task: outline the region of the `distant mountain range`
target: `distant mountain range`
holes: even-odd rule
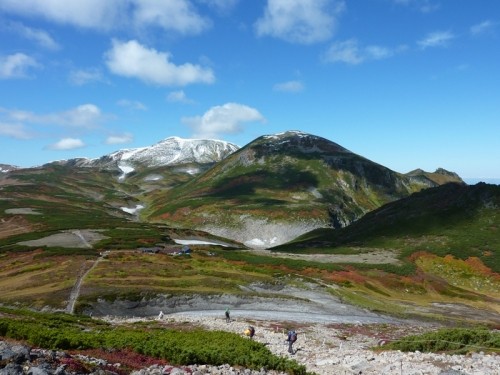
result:
[[[38,179],[46,170],[46,180],[54,172],[58,177],[49,184],[57,184],[67,192],[78,191],[89,199],[106,199],[106,204],[131,215],[131,219],[183,228],[200,230],[256,248],[266,248],[282,244],[316,228],[343,228],[384,204],[406,197],[417,191],[451,182],[464,183],[459,176],[442,168],[429,173],[419,169],[406,174],[402,174],[362,157],[327,139],[298,131],[290,131],[260,137],[241,148],[225,141],[168,138],[148,147],[120,150],[96,159],[79,158],[49,163],[37,168],[16,170],[18,178],[26,179],[22,173],[29,173]],[[3,166],[1,170],[8,170],[10,166]],[[108,193],[101,192],[105,186]]]
[[[184,139],[177,137],[169,137],[151,146],[131,149],[122,149],[95,159],[80,158],[55,162],[64,165],[72,165],[76,167],[119,168],[125,166],[129,167],[138,166],[144,168],[148,168],[195,163],[202,164],[218,162],[240,148],[238,146],[222,140]]]
[[[196,176],[186,183],[146,198],[146,208],[141,215],[147,220],[203,230],[219,236],[239,241],[250,247],[269,247],[283,243],[315,228],[341,228],[360,218],[366,213],[384,204],[407,196],[416,191],[450,182],[464,183],[457,174],[440,169],[433,173],[417,170],[408,175],[403,175],[351,152],[338,144],[317,136],[297,131],[288,132],[260,137],[216,163],[207,171]]]
[[[18,167],[12,165],[4,164],[0,164],[0,173],[6,173],[13,170],[18,169]]]
[[[150,298],[156,313],[159,306],[155,302],[169,295],[206,293],[219,297],[227,294],[256,293],[251,285],[261,285],[264,279],[273,287],[297,282],[320,280],[342,299],[378,311],[443,316],[482,322],[498,322],[500,186],[486,184],[466,185],[457,174],[441,168],[431,173],[419,169],[402,174],[354,153],[328,139],[295,131],[259,137],[242,148],[221,141],[168,138],[150,147],[122,150],[94,159],[81,158],[50,163],[34,168],[17,168],[7,165],[0,165],[0,265],[0,302],[28,306],[66,308],[71,292],[68,282],[90,266],[88,260],[108,256],[87,278],[78,302],[80,312],[116,297],[119,310]],[[181,259],[165,255],[180,249],[184,242],[193,247],[193,259]],[[266,249],[271,251],[238,251],[245,248]],[[217,244],[208,249],[199,243]],[[156,250],[164,255],[151,256]]]

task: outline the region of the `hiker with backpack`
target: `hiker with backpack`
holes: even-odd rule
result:
[[[293,354],[293,349],[292,347],[294,343],[297,339],[297,334],[295,330],[290,330],[288,333],[287,341],[288,343],[288,352],[291,354]]]
[[[226,323],[229,323],[230,321],[230,311],[228,307],[225,312],[225,315]]]
[[[253,339],[253,337],[255,334],[255,328],[252,326],[248,326],[248,327],[244,332],[244,334],[250,338],[251,339]]]

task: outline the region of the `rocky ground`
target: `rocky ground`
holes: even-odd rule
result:
[[[161,320],[165,325],[181,322],[201,326],[207,329],[228,331],[244,335],[245,330],[250,324],[256,328],[255,340],[264,343],[275,355],[291,357],[311,371],[319,375],[383,374],[392,375],[500,375],[500,356],[493,354],[450,355],[426,353],[405,353],[398,351],[381,351],[375,350],[380,344],[405,335],[436,329],[437,326],[426,324],[419,325],[414,322],[393,324],[376,324],[312,323],[276,320],[259,320],[241,316],[234,317],[228,324],[222,316],[182,313],[164,315]],[[298,341],[294,344],[294,354],[287,353],[286,333],[288,328],[294,328],[298,333]],[[238,372],[219,372],[220,369],[207,369],[208,372],[200,372],[200,374],[238,374]],[[112,322],[119,324],[125,320],[108,318]],[[140,375],[148,375],[154,373],[144,369]],[[144,318],[137,318],[134,320],[144,320]],[[128,319],[124,321],[132,321],[135,319]]]

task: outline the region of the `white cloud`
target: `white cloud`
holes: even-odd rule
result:
[[[242,132],[242,127],[243,123],[252,122],[263,122],[266,120],[259,111],[251,107],[236,103],[227,103],[221,106],[215,106],[211,108],[201,116],[189,117],[182,118],[183,123],[191,127],[194,131],[194,137],[201,138],[216,138],[223,134],[233,134]]]
[[[255,24],[255,29],[258,36],[270,36],[282,39],[293,43],[310,44],[327,40],[331,38],[335,30],[337,19],[345,8],[345,2],[337,0],[268,0],[264,14]]]
[[[210,27],[211,22],[199,14],[196,9],[189,0],[170,0],[166,1],[154,0],[73,0],[69,1],[61,0],[1,0],[0,5],[0,13],[5,12],[24,16],[41,17],[54,22],[103,31],[129,29],[133,27],[139,28],[158,27],[164,30],[177,32],[183,34],[197,34]]]
[[[403,45],[395,48],[373,45],[365,46],[360,46],[356,39],[350,39],[345,41],[333,43],[323,55],[323,61],[329,63],[335,63],[340,62],[353,65],[361,64],[366,61],[387,59],[407,49],[407,47]]]
[[[343,62],[349,64],[359,64],[364,61],[364,57],[362,56],[357,43],[356,39],[352,39],[341,42],[337,42],[331,45],[324,55],[322,59],[326,62]]]
[[[96,68],[85,69],[75,70],[71,71],[69,75],[69,81],[75,85],[80,86],[94,82],[107,82],[102,75],[101,71]]]
[[[275,84],[273,88],[276,91],[288,92],[295,93],[302,91],[304,88],[303,84],[299,81],[293,80],[294,81],[289,81]]]
[[[33,41],[42,47],[51,50],[56,50],[60,49],[60,45],[50,36],[50,34],[43,30],[32,28],[26,26],[21,23],[15,22],[8,22],[5,26],[8,30],[15,33],[20,36]]]
[[[76,138],[64,138],[59,141],[51,145],[47,146],[48,149],[55,150],[71,150],[86,147],[85,143],[81,140]]]
[[[24,140],[33,138],[34,135],[29,131],[26,128],[23,124],[14,124],[4,123],[0,122],[0,136],[5,136],[13,138],[18,139]]]
[[[487,20],[472,26],[470,29],[471,34],[475,36],[483,34],[492,32],[496,25],[495,23],[489,20]]]
[[[45,116],[46,122],[51,122],[55,124],[65,125],[73,127],[88,128],[93,128],[104,119],[104,115],[98,107],[92,104],[85,104],[76,107],[67,111],[49,115]]]
[[[105,142],[105,143],[110,145],[113,144],[119,144],[130,143],[133,139],[133,135],[129,133],[124,133],[126,134],[108,136]]]
[[[166,52],[160,52],[152,48],[150,49],[133,40],[126,42],[122,42],[117,40],[113,40],[112,48],[106,54],[105,59],[109,70],[115,74],[127,77],[137,78],[145,82],[159,85],[172,86],[182,86],[194,83],[213,83],[215,79],[213,71],[209,68],[205,68],[198,65],[187,63],[180,65],[176,65],[170,62],[170,54]]]
[[[20,78],[24,78],[28,77],[28,70],[32,68],[37,68],[41,66],[33,58],[22,53],[17,53],[4,57],[0,56],[0,79]]]
[[[134,110],[138,110],[145,111],[148,109],[147,108],[144,104],[139,101],[124,99],[122,99],[117,102],[117,103],[119,106],[128,108]]]
[[[394,55],[394,51],[393,50],[386,47],[385,47],[373,45],[371,46],[367,46],[365,49],[366,56],[371,59],[378,60],[385,59],[393,56]]]
[[[0,3],[0,10],[21,15],[35,17],[40,17],[63,24],[68,24],[80,27],[98,29],[109,29],[118,23],[128,6],[128,1],[116,0],[74,0],[70,1],[60,0],[2,0]]]
[[[456,37],[455,35],[449,31],[439,31],[430,33],[424,38],[418,41],[417,44],[423,49],[434,47],[444,47],[448,45],[449,41]]]
[[[99,124],[107,119],[109,116],[104,115],[98,107],[92,104],[85,104],[72,108],[66,111],[46,114],[37,114],[27,111],[15,110],[11,110],[0,108],[0,112],[4,113],[11,119],[19,122],[23,122],[35,124],[44,124],[57,125],[89,129],[94,128]]]
[[[180,103],[189,104],[193,103],[193,100],[189,99],[183,90],[178,90],[180,91],[173,91],[168,94],[166,99],[170,102],[176,102]]]
[[[197,13],[192,4],[187,0],[171,0],[167,1],[151,0],[133,0],[135,7],[133,17],[135,24],[140,27],[149,26],[158,26],[165,30],[174,31],[184,34],[198,34],[210,27],[211,22]]]

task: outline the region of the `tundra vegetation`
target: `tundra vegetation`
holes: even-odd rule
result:
[[[380,185],[394,179],[407,182],[403,177],[348,154],[339,156],[342,168],[336,170],[324,169],[338,159],[327,158],[318,162],[317,155],[302,153],[298,161],[291,163],[292,154],[282,158],[264,158],[269,149],[247,149],[229,156],[226,164],[217,164],[193,179],[173,168],[149,168],[130,174],[125,181],[118,181],[119,171],[94,168],[82,168],[53,164],[43,168],[11,171],[6,179],[0,178],[0,303],[40,309],[65,310],[71,292],[78,279],[85,274],[76,308],[78,315],[100,298],[137,300],[167,294],[257,294],[245,287],[253,283],[274,284],[299,283],[304,280],[326,286],[329,291],[345,301],[375,311],[403,317],[416,317],[470,325],[498,326],[500,309],[500,186],[481,184],[470,186],[454,183],[421,190],[412,185],[408,191],[391,190]],[[222,239],[195,229],[196,225],[218,212],[225,225],[237,225],[234,219],[247,215],[275,220],[330,219],[344,202],[347,206],[347,216],[335,216],[353,223],[343,228],[315,230],[270,250],[267,254],[252,252],[233,240],[223,239],[229,246],[193,246],[190,257],[175,257],[164,253],[146,254],[140,248],[157,246],[176,247],[175,238],[190,238],[218,241]],[[80,247],[56,245],[27,245],[23,243],[62,233],[85,230],[100,234],[100,238],[91,244],[82,242]],[[394,261],[371,263],[363,258],[374,251],[389,254]],[[320,262],[315,255],[350,255],[349,261]],[[143,202],[147,207],[137,215],[126,214],[121,207],[134,207]],[[466,307],[461,314],[450,314],[450,306]],[[358,178],[351,173],[361,166],[365,174]],[[143,182],[151,174],[162,176],[158,180]],[[82,333],[74,342],[91,340]],[[2,329],[15,330],[3,320]],[[139,330],[131,329],[130,335],[139,335]],[[304,255],[296,260],[290,255]]]
[[[139,358],[138,363],[128,363],[131,369],[138,369],[144,367],[147,358],[154,359],[162,359],[172,365],[207,364],[218,365],[227,364],[254,369],[264,368],[286,372],[292,375],[307,375],[305,367],[290,359],[273,355],[265,345],[232,333],[217,331],[208,331],[194,328],[184,329],[178,326],[170,327],[168,323],[132,324],[118,327],[87,317],[53,313],[45,313],[5,308],[0,308],[0,337],[24,341],[31,345],[44,348],[71,351],[90,351],[101,358],[106,357],[106,353],[121,351],[128,354],[124,357]],[[143,356],[131,356],[130,352],[142,355]]]

